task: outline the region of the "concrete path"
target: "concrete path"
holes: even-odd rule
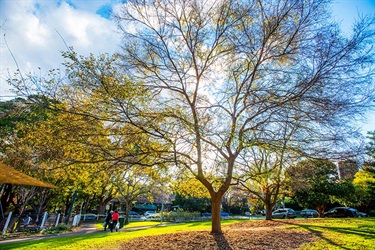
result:
[[[15,242],[31,241],[38,240],[62,237],[76,236],[81,235],[99,233],[110,233],[110,230],[104,231],[104,229],[100,230],[95,229],[96,222],[86,222],[81,225],[81,226],[74,229],[74,232],[68,232],[59,234],[49,235],[41,235],[23,236],[16,238],[14,238],[0,239],[0,245]],[[123,228],[118,231],[131,231],[140,230],[153,227],[166,226],[166,224],[156,224],[158,225],[146,226],[137,227]]]
[[[39,235],[21,236],[16,238],[12,238],[0,239],[0,245],[15,242],[29,241],[34,240],[38,240],[52,238],[63,237],[81,235],[96,233],[106,233],[106,231],[102,230],[96,230],[95,225],[97,223],[84,223],[79,227],[75,228],[75,231],[58,234],[48,235]]]

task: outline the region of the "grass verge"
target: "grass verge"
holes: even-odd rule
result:
[[[312,223],[302,223],[297,226],[315,234],[318,240],[314,242],[307,244],[300,248],[302,250],[322,250],[320,249],[337,250],[347,249],[354,250],[375,250],[375,218],[349,218],[345,219],[322,219]]]
[[[139,237],[176,233],[176,232],[210,230],[211,228],[211,222],[198,222],[171,224],[166,223],[161,225],[157,222],[132,222],[124,228],[129,229],[116,233],[111,233],[102,231],[102,227],[100,223],[98,229],[98,233],[76,236],[49,238],[24,242],[20,242],[5,244],[1,244],[0,248],[4,250],[9,249],[36,249],[40,250],[47,249],[117,249],[122,242]],[[375,218],[363,218],[357,219],[352,218],[348,219],[327,219],[309,220],[296,224],[290,224],[286,223],[284,228],[277,230],[285,230],[302,229],[313,233],[317,239],[315,242],[304,245],[299,249],[304,250],[330,249],[329,250],[343,249],[366,250],[375,249]],[[223,229],[226,225],[238,222],[234,220],[222,221]]]
[[[75,236],[68,236],[66,237],[62,236],[54,238],[46,238],[38,240],[11,243],[7,244],[1,244],[0,249],[4,250],[11,249],[39,249],[37,250],[64,249],[116,249],[121,242],[135,238],[145,236],[151,236],[164,234],[168,234],[185,231],[204,230],[211,230],[211,222],[196,222],[172,224],[168,223],[161,224],[158,222],[152,222],[149,221],[145,222],[132,222],[124,228],[128,228],[131,230],[122,231],[115,233],[106,232],[102,231],[102,224],[96,225],[98,229],[98,233]],[[223,225],[237,222],[239,220],[230,220],[221,222]]]

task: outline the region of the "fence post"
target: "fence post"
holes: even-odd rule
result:
[[[60,212],[57,217],[56,224],[55,222],[55,227],[57,227],[59,223],[60,216]]]
[[[12,212],[9,212],[9,214],[3,229],[2,235],[3,233],[3,235],[6,234],[6,231],[10,221],[12,214]]]
[[[42,229],[44,227],[44,223],[46,222],[48,216],[48,212],[45,212],[42,220],[41,227]]]

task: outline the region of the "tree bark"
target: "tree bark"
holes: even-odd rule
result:
[[[125,220],[124,225],[128,225],[129,223],[129,215],[131,210],[133,206],[132,202],[130,201],[128,201],[124,204],[126,205],[125,212]]]
[[[326,205],[324,204],[320,204],[322,205],[318,205],[316,208],[318,212],[320,218],[323,218],[324,217],[324,213],[326,208]]]
[[[217,193],[214,194],[216,195],[211,195],[212,204],[212,208],[211,212],[212,212],[211,218],[212,222],[212,226],[211,233],[214,234],[220,234],[222,233],[221,226],[221,214],[220,216],[221,208],[221,200],[223,196]]]
[[[266,210],[266,220],[272,220],[272,210],[273,206],[269,199],[271,197],[266,197],[269,198],[265,200]]]
[[[102,196],[103,197],[99,198],[98,213],[102,214],[103,213],[105,212],[106,205],[111,201],[113,197],[112,194],[107,197],[106,198]]]

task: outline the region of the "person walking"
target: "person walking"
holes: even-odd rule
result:
[[[30,215],[29,215],[23,220],[24,224],[24,228],[28,228],[29,225],[32,220]]]
[[[105,218],[104,226],[104,230],[105,232],[108,227],[110,230],[111,225],[110,224],[112,220],[112,215],[113,211],[109,211],[108,209],[108,212]]]
[[[117,224],[119,219],[119,215],[117,210],[115,210],[115,211],[112,215],[112,220],[113,224],[112,222],[110,229],[112,233],[114,228],[115,229],[116,228],[116,224]],[[116,230],[117,232],[117,229]]]

